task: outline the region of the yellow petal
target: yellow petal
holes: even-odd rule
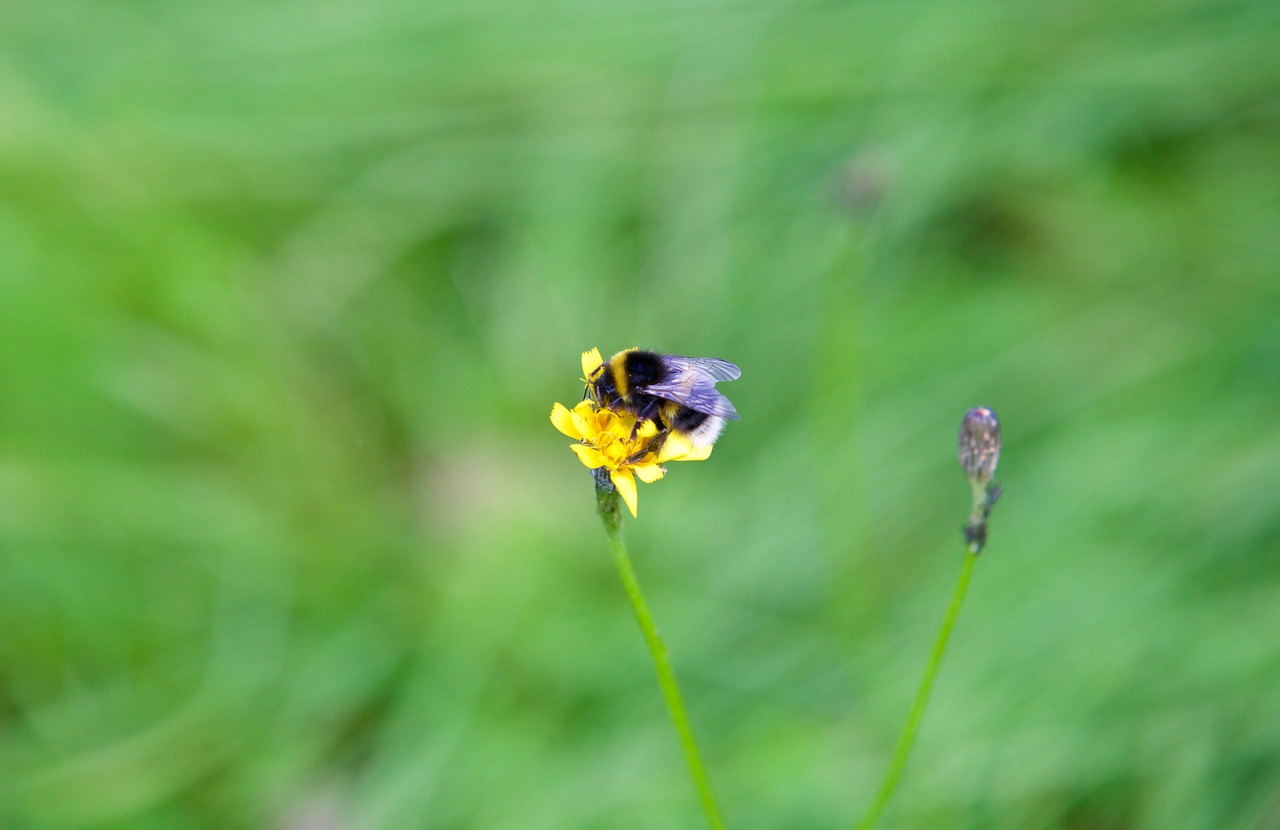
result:
[[[598,348],[594,347],[588,351],[582,353],[581,358],[581,364],[584,375],[584,380],[589,380],[594,372],[597,370],[604,361]]]
[[[673,432],[667,436],[659,452],[659,462],[681,458],[687,454],[693,449],[691,444],[687,438],[679,434]]]
[[[611,472],[610,476],[611,480],[634,518],[637,516],[637,510],[638,496],[634,478],[629,470],[624,469]]]
[[[604,432],[594,434],[592,443],[603,452],[612,453],[618,453],[625,452],[626,446],[610,433]]]
[[[568,437],[580,440],[585,436],[577,429],[577,425],[570,411],[563,404],[555,403],[551,412],[550,419],[556,429]]]
[[[629,437],[629,429],[625,428],[621,425],[621,421],[617,414],[607,409],[600,409],[594,423],[594,427],[596,431],[602,434],[611,434],[621,438]]]
[[[574,407],[571,413],[571,417],[575,428],[579,432],[579,437],[585,440],[590,440],[595,433],[594,424],[594,412],[589,401],[584,401]]]
[[[637,478],[644,483],[648,484],[653,483],[661,479],[665,474],[665,469],[657,464],[649,463],[635,464],[631,468]]]
[[[593,469],[605,466],[609,463],[607,458],[594,448],[583,444],[573,444],[570,449],[575,452],[581,462],[586,466]]]
[[[711,456],[713,445],[704,445],[702,446],[694,446],[680,458],[671,460],[690,461],[700,461],[705,460]]]
[[[713,445],[707,445],[693,446],[685,437],[672,435],[663,446],[656,459],[658,463],[664,463],[668,461],[697,461],[706,460],[712,452]]]

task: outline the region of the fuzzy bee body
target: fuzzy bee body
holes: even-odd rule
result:
[[[667,434],[678,434],[695,446],[709,446],[717,440],[727,420],[738,420],[739,416],[732,403],[714,387],[717,382],[737,379],[742,373],[734,363],[717,358],[704,358],[668,355],[642,349],[627,349],[616,354],[590,374],[586,391],[599,405],[634,415],[639,423],[653,420],[660,429],[659,440],[664,440]]]

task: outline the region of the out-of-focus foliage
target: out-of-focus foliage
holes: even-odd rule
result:
[[[586,474],[546,419],[552,400],[574,400],[580,350],[638,345],[734,359],[745,375],[725,388],[741,412],[709,463],[674,468],[629,527],[632,551],[677,665],[715,784],[734,830],[847,827],[867,803],[890,751],[959,563],[968,489],[953,457],[958,418],[974,403],[995,407],[1004,422],[1001,501],[918,746],[886,827],[1222,830],[1280,828],[1280,7],[1274,1],[1034,4],[1006,1],[817,3],[400,2],[17,3],[0,12],[0,823],[13,828],[351,828],[693,828],[700,816],[638,635],[609,565]]]

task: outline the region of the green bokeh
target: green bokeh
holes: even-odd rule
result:
[[[848,828],[879,783],[959,566],[968,490],[954,459],[955,430],[969,405],[991,405],[1004,420],[1003,496],[908,773],[882,826],[892,829],[1269,830],[1280,823],[1280,7],[1274,1],[1028,4],[1006,0],[828,3],[399,2],[15,3],[0,16],[0,827],[337,830],[697,827],[701,819],[641,641],[609,562],[586,474],[546,419],[553,401],[577,401],[580,350],[638,345],[731,358],[745,373],[725,390],[741,411],[708,463],[684,465],[642,492],[630,548],[674,658],[714,782],[733,830]]]

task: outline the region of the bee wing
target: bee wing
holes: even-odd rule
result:
[[[702,385],[683,385],[678,382],[654,384],[646,387],[645,392],[672,401],[699,412],[731,420],[738,420],[739,416],[732,403],[709,382]]]
[[[716,381],[730,381],[738,379],[742,374],[739,367],[729,361],[717,358],[703,357],[671,356],[669,360],[689,369],[702,372],[708,375]]]
[[[717,380],[732,380],[740,376],[740,370],[734,364],[715,358],[694,358],[674,356],[668,358],[667,365],[680,371],[664,381],[647,385],[644,390],[650,394],[673,401],[696,411],[730,420],[738,420],[740,416],[730,401],[714,387]]]

